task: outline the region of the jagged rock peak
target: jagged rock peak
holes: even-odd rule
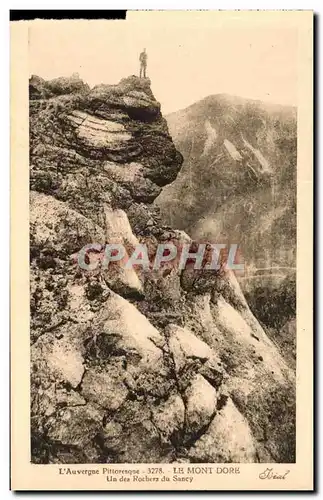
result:
[[[169,134],[167,124],[160,111],[160,105],[154,97],[150,87],[150,80],[132,76],[122,79],[118,85],[97,85],[91,90],[75,75],[70,78],[59,78],[47,82],[33,75],[30,80],[30,130],[31,188],[36,191],[44,192],[70,204],[72,208],[79,210],[86,216],[90,215],[88,211],[84,214],[84,206],[88,206],[91,199],[92,209],[99,210],[105,203],[126,209],[134,202],[151,203],[161,191],[161,187],[171,182],[175,179],[183,161],[181,154],[177,151]]]

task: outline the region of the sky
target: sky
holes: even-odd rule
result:
[[[148,54],[147,76],[151,79],[151,87],[165,114],[184,108],[209,95],[223,93],[288,105],[297,105],[297,49],[297,30],[291,25],[280,21],[261,23],[255,18],[246,22],[232,14],[230,18],[200,15],[194,18],[179,12],[162,16],[145,17],[116,21],[38,21],[29,28],[29,72],[47,79],[79,73],[80,77],[91,86],[102,83],[113,84],[125,77],[139,72],[139,54],[145,46]]]

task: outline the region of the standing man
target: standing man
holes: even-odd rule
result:
[[[142,78],[142,75],[145,79],[146,77],[147,59],[147,57],[146,48],[144,48],[139,57],[140,65],[140,78]]]

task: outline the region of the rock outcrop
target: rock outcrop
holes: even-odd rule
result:
[[[91,90],[76,76],[47,82],[32,76],[30,92],[30,190],[31,398],[32,461],[36,463],[211,462],[293,462],[295,458],[295,376],[250,311],[234,275],[227,271],[208,273],[204,281],[176,267],[122,269],[113,263],[108,267],[102,266],[100,258],[107,242],[122,243],[130,254],[138,243],[146,244],[152,257],[159,242],[172,241],[180,245],[191,240],[185,233],[163,225],[152,203],[164,186],[176,178],[182,163],[182,156],[175,148],[148,79],[126,78],[117,85],[99,85]],[[93,270],[81,269],[76,258],[80,250],[93,242],[98,248],[86,256]]]

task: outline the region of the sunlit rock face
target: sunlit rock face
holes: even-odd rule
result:
[[[159,242],[191,243],[190,238],[182,231],[162,224],[158,210],[152,203],[164,186],[174,181],[182,165],[182,157],[175,147],[148,80],[132,76],[115,85],[100,85],[91,89],[75,75],[49,82],[33,76],[30,83],[30,233],[31,385],[32,462],[37,463],[155,463],[183,461],[190,462],[294,462],[294,375],[252,314],[234,276],[227,272],[208,274],[207,284],[175,266],[163,269],[124,269],[115,265],[101,267],[100,257],[108,242],[122,243],[129,256],[137,244],[145,243],[152,258]],[[97,263],[91,271],[81,268],[78,262],[79,250],[92,243],[98,246],[88,257],[88,263]],[[208,124],[210,138],[205,155],[215,135]]]

